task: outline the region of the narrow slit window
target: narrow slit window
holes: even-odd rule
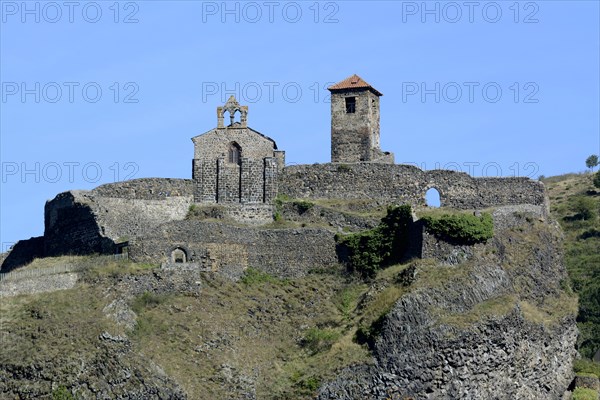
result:
[[[346,113],[355,113],[356,107],[356,101],[355,97],[346,97],[345,100],[346,109]]]

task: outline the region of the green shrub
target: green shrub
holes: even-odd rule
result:
[[[73,400],[75,399],[72,394],[68,391],[66,387],[62,385],[52,391],[52,400]]]
[[[289,201],[289,197],[286,195],[282,194],[278,194],[276,197],[274,202],[275,206],[275,211],[273,215],[273,218],[275,222],[282,222],[283,219],[282,214],[282,207],[284,203],[285,202]]]
[[[377,227],[366,231],[346,236],[337,236],[339,244],[347,249],[351,269],[358,272],[365,277],[373,277],[379,269],[398,262],[404,253],[408,245],[408,232],[412,219],[411,207],[408,205],[388,207],[387,214]]]
[[[484,242],[493,237],[493,221],[492,216],[488,213],[482,213],[480,217],[469,214],[446,214],[439,216],[424,216],[422,218],[428,231],[438,236],[460,244],[471,244]]]
[[[277,278],[265,272],[260,271],[256,269],[250,267],[245,270],[244,274],[240,280],[240,282],[246,285],[263,284],[261,283],[273,282],[277,281]]]
[[[585,359],[578,359],[580,360],[575,360],[573,368],[576,373],[581,374],[592,374],[598,376],[600,379],[600,363],[591,360]]]
[[[344,173],[346,172],[350,172],[352,170],[350,166],[346,164],[340,164],[339,166],[338,164],[337,171],[340,172]]]
[[[297,208],[299,213],[302,214],[311,209],[314,205],[314,203],[307,201],[302,200],[298,200],[293,202],[293,205]]]
[[[572,218],[576,219],[580,219],[585,221],[594,219],[598,213],[596,212],[597,204],[593,198],[585,196],[579,196],[574,203],[573,208],[576,213],[576,215]]]
[[[328,329],[310,328],[306,333],[302,342],[303,347],[307,348],[314,354],[327,350],[341,337],[340,333],[332,329]]]
[[[586,388],[576,387],[573,393],[572,399],[575,400],[597,400],[598,398],[598,392],[594,390]]]
[[[353,271],[357,271],[365,277],[373,277],[380,268],[384,260],[388,253],[388,249],[383,236],[378,228],[349,236],[342,239],[341,243],[347,247],[349,251],[349,255],[350,267]]]
[[[284,203],[290,201],[290,197],[284,194],[278,194],[275,199],[275,206],[279,209],[283,204]]]
[[[188,219],[192,219],[198,216],[199,212],[199,206],[198,208],[197,204],[191,203],[189,207],[185,218]]]
[[[298,382],[297,386],[310,392],[314,392],[318,389],[319,389],[321,383],[319,378],[314,376],[312,376]]]

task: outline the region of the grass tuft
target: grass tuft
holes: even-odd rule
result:
[[[572,400],[598,400],[598,395],[599,397],[598,391],[592,389],[586,388],[576,387],[573,393]]]
[[[306,333],[302,342],[303,347],[307,348],[310,352],[314,354],[325,351],[330,349],[335,342],[341,337],[340,333],[332,329],[327,328],[323,329],[317,328],[310,328]]]

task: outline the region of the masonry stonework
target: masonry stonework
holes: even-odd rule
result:
[[[543,184],[526,178],[474,178],[464,173],[442,170],[425,171],[413,166],[394,164],[393,154],[380,149],[380,93],[358,76],[354,75],[328,88],[331,92],[331,163],[308,165],[285,166],[285,152],[278,149],[275,141],[248,126],[248,107],[240,105],[232,95],[224,106],[217,108],[217,127],[193,138],[192,179],[139,179],[100,186],[90,191],[72,191],[61,193],[45,204],[45,236],[20,242],[3,258],[2,271],[15,268],[31,260],[23,255],[28,252],[38,257],[68,254],[114,253],[128,244],[130,257],[136,261],[153,262],[176,267],[185,265],[223,273],[229,276],[239,276],[245,268],[253,267],[281,276],[299,276],[314,268],[332,267],[338,263],[334,234],[341,231],[366,229],[375,225],[376,220],[315,205],[307,212],[298,214],[293,206],[283,207],[276,197],[309,201],[326,199],[362,201],[370,208],[396,204],[426,205],[425,194],[430,187],[438,190],[442,207],[466,210],[478,210],[493,207],[503,209],[534,209],[542,218],[548,214],[548,202]],[[421,231],[415,233],[414,252],[427,257],[441,258],[450,253],[468,257],[468,249],[448,250],[446,245]],[[315,224],[318,228],[271,229],[275,213],[302,226]],[[495,224],[506,224],[511,218],[495,218]],[[458,256],[446,261],[458,262]]]
[[[229,271],[237,269],[241,271],[250,266],[278,276],[302,276],[315,267],[331,267],[337,265],[335,234],[329,230],[321,228],[289,229],[260,229],[223,224],[218,222],[188,220],[163,224],[152,234],[138,238],[130,247],[129,254],[131,258],[145,262],[167,262],[174,248],[183,248],[189,256],[189,262],[198,262],[202,268],[209,268],[216,272],[223,268]]]
[[[380,115],[379,98],[382,94],[356,75],[354,75],[328,88],[331,93],[331,161],[344,163],[367,162],[394,163],[393,154],[380,151]]]
[[[544,185],[540,182],[525,178],[474,178],[465,173],[445,170],[424,171],[414,166],[408,165],[368,163],[347,164],[328,164],[300,165],[286,167],[279,181],[279,192],[291,198],[320,199],[372,199],[383,203],[408,204],[415,206],[426,206],[425,195],[428,189],[435,188],[440,192],[441,206],[459,209],[480,209],[495,206],[518,204],[547,205]]]
[[[239,105],[233,95],[224,106],[217,109],[217,127],[205,133],[192,138],[194,145],[194,157],[192,165],[192,178],[195,182],[194,193],[194,203],[270,203],[273,199],[274,181],[285,162],[285,153],[278,149],[274,140],[247,126],[248,107]],[[230,119],[230,125],[224,126],[224,113],[229,113]],[[235,122],[235,116],[238,111],[241,115],[241,121]]]

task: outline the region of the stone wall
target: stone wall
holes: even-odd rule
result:
[[[195,220],[218,219],[224,220],[228,222],[242,223],[248,225],[254,226],[267,224],[273,222],[274,206],[270,204],[214,204],[210,205],[204,204],[194,204],[190,218]]]
[[[193,202],[193,193],[199,183],[191,180],[151,178],[104,185],[90,191],[72,191],[59,194],[45,205],[45,235],[38,243],[42,243],[43,251],[34,250],[29,253],[39,256],[54,256],[65,254],[115,253],[117,242],[132,241],[139,247],[144,240],[156,248],[143,247],[139,257],[159,262],[172,251],[164,246],[190,246],[200,254],[212,254],[213,264],[220,258],[218,250],[210,251],[206,244],[223,243],[240,244],[249,248],[240,257],[239,267],[253,266],[267,269],[277,274],[284,274],[287,267],[291,276],[308,269],[337,262],[333,237],[327,230],[278,230],[279,234],[273,236],[270,231],[214,226],[215,231],[206,232],[204,221],[195,221],[198,232],[186,231],[190,225],[184,221]],[[292,198],[321,199],[361,199],[377,205],[407,203],[417,207],[425,204],[424,194],[431,186],[439,190],[442,205],[462,209],[478,209],[502,205],[530,205],[542,216],[547,212],[547,202],[543,184],[526,178],[473,178],[466,174],[450,171],[424,171],[409,165],[393,165],[372,163],[303,165],[287,167],[279,175],[277,159],[272,157],[261,161],[242,159],[242,166],[234,165],[239,170],[240,178],[253,182],[238,187],[240,196],[249,202],[243,204],[232,202],[214,205],[222,208],[220,215],[207,214],[207,218],[217,218],[256,226],[272,221],[273,209],[270,203],[264,204],[261,200],[273,200],[278,192]],[[3,268],[14,268],[19,251],[14,251],[3,264]],[[216,178],[224,180],[218,186],[235,186],[235,180],[230,182],[225,178]],[[225,264],[230,265],[234,252],[227,252]],[[216,234],[225,228],[232,236]],[[172,237],[158,230],[166,226]],[[433,253],[447,253],[446,248]],[[421,250],[427,246],[431,241],[425,241]]]
[[[415,254],[421,258],[429,258],[434,259],[441,263],[452,265],[459,264],[473,257],[476,252],[484,248],[485,244],[462,245],[449,242],[430,233],[424,228],[424,224],[420,221],[416,221],[413,228],[416,232],[415,239],[420,247],[420,252]],[[501,206],[493,210],[492,215],[494,227],[494,236],[505,235],[507,230],[519,226],[521,227],[529,225],[535,221],[545,220],[544,210],[542,206],[526,205]]]
[[[280,276],[301,276],[311,269],[320,267],[324,268],[338,265],[334,233],[325,229],[260,229],[236,226],[215,222],[187,220],[178,222],[171,222],[160,226],[150,235],[136,239],[130,243],[129,256],[133,261],[163,263],[168,262],[172,251],[176,249],[183,249],[186,253],[189,262],[199,263],[201,267],[219,271],[226,268],[229,272],[236,269],[241,270],[252,267]]]
[[[523,204],[541,205],[547,208],[547,200],[543,183],[526,178],[474,178],[465,173],[446,170],[425,171],[410,165],[381,164],[371,163],[347,164],[330,164],[321,164],[290,166],[285,168],[279,180],[279,192],[293,198],[302,198],[325,199],[331,198],[352,199],[375,199],[391,203],[406,203],[415,206],[425,206],[425,195],[428,189],[433,188],[437,189],[440,195],[441,205],[461,209],[480,209],[493,206]]]
[[[67,273],[47,275],[35,276],[26,279],[14,280],[7,280],[0,282],[0,297],[9,297],[26,294],[32,294],[57,291],[58,290],[64,290],[73,288],[77,282],[78,277],[77,273],[71,272],[73,273]]]
[[[275,141],[250,128],[242,128],[239,126],[216,128],[196,137],[192,138],[194,145],[194,159],[213,159],[220,158],[227,159],[230,145],[232,143],[236,143],[240,146],[242,157],[259,160],[265,157],[273,157],[274,152],[277,148]]]
[[[256,246],[249,246],[249,265],[279,277],[293,277],[305,275],[308,271],[321,268],[325,269],[338,266],[338,259],[336,252],[335,236],[332,232],[322,228],[301,228],[299,229],[267,229],[259,231]]]
[[[114,242],[122,241],[151,232],[156,226],[169,221],[184,219],[192,202],[193,181],[178,179],[140,179],[101,186],[91,191],[72,191],[59,194],[45,204],[45,231],[44,236],[45,256],[54,256],[64,254],[88,254],[92,253],[112,254],[115,250]]]
[[[338,231],[350,230],[351,231],[360,231],[373,228],[379,224],[381,218],[372,216],[364,216],[357,213],[347,212],[328,207],[323,207],[316,204],[312,205],[309,209],[304,209],[296,202],[284,202],[279,209],[281,217],[286,221],[292,221],[304,224],[317,224],[323,226],[327,226]]]
[[[280,171],[279,163],[281,162],[281,159],[273,158],[265,158],[264,163],[264,188],[263,199],[265,203],[272,203],[275,199],[278,193],[278,182]]]
[[[285,161],[285,152],[277,150],[276,143],[271,139],[248,127],[243,127],[238,123],[228,127],[220,127],[193,138],[194,146],[194,158],[192,168],[192,174],[195,184],[194,201],[198,203],[269,203],[275,198],[277,188],[276,184],[278,172],[282,169]]]
[[[192,197],[170,197],[163,200],[139,200],[97,197],[94,199],[97,206],[96,218],[101,227],[102,233],[114,240],[122,239],[123,240],[150,232],[157,226],[165,222],[173,220],[183,220],[186,216],[192,201]]]
[[[86,192],[79,191],[60,193],[52,200],[45,203],[45,225],[44,240],[46,256],[56,256],[64,254],[90,254],[94,253],[105,254],[114,252],[114,242],[103,234],[102,229],[96,219],[98,208],[93,197]]]
[[[193,180],[189,179],[157,178],[142,178],[132,180],[106,184],[100,186],[92,190],[90,194],[102,197],[112,197],[125,199],[152,200],[162,200],[171,197],[189,197],[193,196],[194,184]]]
[[[243,204],[239,205],[227,205],[225,208],[225,217],[236,222],[251,225],[263,225],[273,221],[274,207],[269,204]]]
[[[277,190],[277,179],[279,172],[277,161],[274,157],[266,157],[262,159],[241,158],[239,164],[228,162],[225,158],[220,157],[215,159],[194,159],[192,169],[195,182],[194,202],[199,203],[241,203],[245,204],[270,203],[275,198]]]
[[[1,261],[0,270],[3,274],[14,269],[27,264],[34,260],[36,258],[44,257],[44,237],[33,237],[29,239],[18,241],[10,250]]]
[[[217,169],[218,160],[206,159],[193,159],[193,172],[192,174],[194,182],[194,202],[201,203],[216,203],[217,199],[217,187],[216,183],[218,174]]]

